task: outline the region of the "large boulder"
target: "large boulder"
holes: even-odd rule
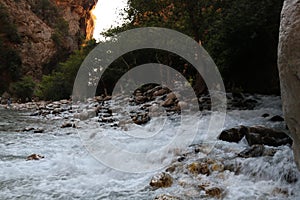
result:
[[[278,64],[281,86],[281,94],[283,103],[283,107],[284,117],[292,136],[294,142],[293,146],[295,161],[300,170],[300,103],[299,99],[300,95],[300,31],[300,0],[285,0],[282,11],[281,16],[281,20],[279,40],[278,53]]]

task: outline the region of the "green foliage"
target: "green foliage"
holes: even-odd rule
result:
[[[43,99],[48,100],[58,100],[62,99],[69,98],[70,92],[65,84],[65,78],[63,73],[59,72],[54,72],[53,74],[49,75],[43,76],[42,80],[38,87],[38,89],[35,94],[37,96]]]
[[[155,0],[151,1],[129,0],[127,12],[129,22],[106,32],[106,36],[111,36],[122,31],[138,27],[145,27],[149,26],[164,27],[176,30],[184,33],[201,43],[210,54],[218,66],[225,81],[227,89],[236,88],[241,88],[246,92],[275,93],[279,91],[277,64],[277,46],[280,16],[283,0],[255,0],[251,1],[245,0],[184,0]],[[195,72],[191,69],[190,76]],[[181,64],[177,64],[177,69],[180,65]]]
[[[20,42],[20,38],[15,25],[12,22],[7,12],[7,8],[0,3],[0,59],[0,77],[1,75],[0,84],[0,94],[4,93],[3,92],[8,90],[9,84],[12,81],[14,81],[18,79],[20,75],[20,69],[22,64],[21,59],[18,52],[12,48],[13,44],[16,44]]]
[[[250,1],[244,0],[232,0],[223,5],[222,17],[213,23],[208,32],[204,45],[219,67],[226,82],[228,88],[241,88],[246,92],[277,93],[279,90],[279,81],[277,67],[277,50],[279,30],[280,16],[283,0],[254,0]]]
[[[0,37],[2,37],[6,38],[9,42],[14,43],[19,43],[20,41],[20,37],[17,31],[16,26],[9,17],[7,11],[7,10],[0,2]]]
[[[28,98],[30,100],[34,92],[36,84],[35,83],[31,76],[25,76],[19,81],[11,84],[10,87],[10,93],[15,97],[20,98],[23,102]]]
[[[57,100],[61,99],[70,98],[72,92],[73,86],[74,81],[81,64],[90,51],[96,46],[96,42],[94,40],[87,42],[87,45],[80,50],[76,51],[64,62],[60,63],[58,69],[49,75],[44,75],[40,84],[39,84],[36,92],[36,96],[40,97],[41,99],[50,100]]]
[[[10,82],[18,80],[20,76],[20,71],[22,64],[20,56],[19,56],[18,52],[4,44],[4,40],[0,37],[0,77],[1,75],[0,82],[0,94],[1,94],[8,89]]]

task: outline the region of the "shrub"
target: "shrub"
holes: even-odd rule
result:
[[[37,89],[35,93],[35,95],[42,99],[49,100],[56,100],[65,99],[70,97],[71,91],[66,88],[65,82],[65,78],[63,73],[57,72],[51,75],[43,76],[41,83],[39,84]]]
[[[33,79],[29,76],[25,76],[19,81],[11,84],[10,87],[10,91],[13,96],[19,98],[24,102],[27,98],[30,99],[33,95],[35,88],[36,85]]]

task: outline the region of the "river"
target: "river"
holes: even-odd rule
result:
[[[186,174],[177,174],[173,175],[177,181],[169,188],[152,189],[149,185],[152,176],[164,169],[142,173],[132,173],[116,170],[106,166],[83,145],[84,138],[79,136],[78,131],[92,133],[96,130],[111,135],[118,141],[128,141],[120,134],[120,130],[108,126],[98,127],[96,118],[86,122],[80,122],[81,130],[71,128],[61,129],[63,117],[58,117],[50,119],[29,116],[30,112],[9,110],[1,108],[0,113],[0,199],[64,199],[119,199],[123,200],[136,199],[152,199],[161,194],[168,194],[185,199],[210,199],[193,187],[182,187],[179,180],[183,180],[188,184],[199,180]],[[226,192],[223,199],[300,199],[300,180],[300,176],[293,161],[293,153],[289,146],[276,147],[277,153],[271,157],[241,158],[237,160],[242,164],[239,175],[225,170],[222,174],[223,179],[218,179],[218,175],[212,175],[209,179],[201,178],[204,180],[218,183]],[[285,125],[281,122],[271,122],[267,119],[260,116],[265,113],[272,115],[282,115],[280,98],[275,96],[257,96],[259,103],[253,110],[232,110],[227,112],[225,128],[230,128],[239,125],[263,125],[274,128],[283,129]],[[243,141],[237,144],[219,141],[215,146],[212,154],[223,159],[229,155],[242,150],[247,146]],[[167,138],[174,130],[176,120],[170,120],[163,131]],[[191,124],[200,122],[207,124],[208,118],[204,115],[197,118],[191,116],[189,120]],[[155,140],[155,145],[151,142],[145,142],[141,144],[146,150],[160,144],[165,145],[165,141]],[[41,154],[46,158],[36,161],[26,161],[26,157],[34,153]],[[43,133],[24,132],[25,127],[43,128]],[[135,132],[140,131],[139,126],[130,126],[129,131]],[[293,181],[285,181],[286,173],[294,177]],[[167,155],[166,163],[174,160],[173,154]],[[148,128],[156,125],[159,121],[151,120]],[[129,145],[138,143],[134,140],[128,142],[129,149],[134,149]],[[197,143],[197,136],[193,142]]]

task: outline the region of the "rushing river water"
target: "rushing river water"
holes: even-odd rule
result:
[[[49,119],[34,117],[30,117],[28,112],[20,112],[0,109],[0,199],[88,199],[152,199],[161,194],[168,194],[180,197],[184,199],[200,199],[201,191],[194,188],[184,187],[175,182],[172,187],[154,190],[149,185],[151,177],[161,171],[144,173],[130,173],[118,171],[101,164],[84,146],[76,130],[71,128],[64,129],[60,128],[63,118]],[[280,146],[273,157],[258,157],[238,160],[243,164],[238,175],[228,171],[224,171],[220,180],[217,176],[210,176],[227,192],[223,199],[300,199],[300,180],[300,176],[293,161],[293,154],[290,146]],[[276,97],[259,96],[259,105],[253,110],[236,110],[228,111],[224,128],[229,128],[239,125],[263,125],[283,129],[285,125],[281,122],[271,122],[267,119],[260,116],[265,113],[272,115],[281,115],[280,99]],[[237,144],[220,141],[216,145],[212,154],[225,158],[244,149],[247,145],[243,141]],[[81,130],[90,134],[95,130],[111,135],[117,140],[123,141],[128,139],[118,135],[121,130],[107,127],[97,127],[97,120],[93,119],[88,122],[80,122]],[[164,130],[166,137],[174,130],[175,119],[167,123]],[[26,157],[34,153],[41,154],[46,158],[36,161],[26,161]],[[189,184],[197,180],[185,174],[176,174],[176,178],[184,180]],[[204,125],[209,120],[204,114],[201,118],[190,117],[190,123],[202,122]],[[27,127],[42,128],[45,132],[39,133],[20,131]],[[142,146],[147,150],[153,148],[153,143],[144,142]],[[140,131],[138,126],[130,126],[129,131]],[[160,121],[151,120],[148,126],[152,126]],[[292,182],[284,179],[287,175],[292,176]],[[156,140],[155,145],[164,144],[164,141]],[[173,160],[172,154],[168,155],[166,161]],[[129,148],[130,144],[137,143],[133,140],[128,142]]]

